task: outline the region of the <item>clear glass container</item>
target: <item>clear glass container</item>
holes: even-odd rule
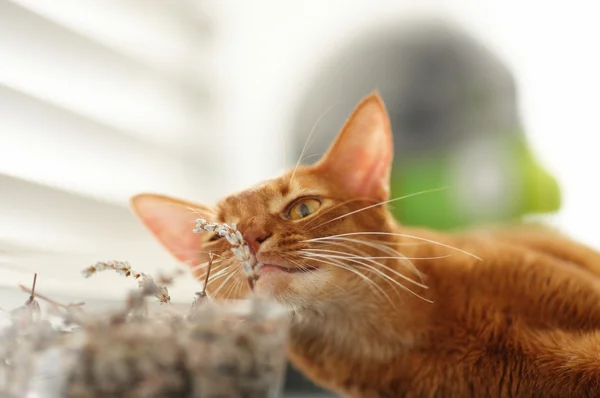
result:
[[[33,355],[27,386],[26,398],[84,398],[93,397],[196,398],[277,397],[281,395],[287,360],[287,343],[290,321],[288,312],[276,302],[251,300],[233,300],[207,303],[196,310],[191,318],[174,307],[165,305],[152,312],[150,316],[116,321],[113,315],[88,315],[85,328],[63,335]]]
[[[287,343],[289,327],[289,314],[284,308],[271,302],[240,300],[221,302],[211,309],[212,313],[208,316],[199,318],[195,326],[186,333],[191,351],[204,353],[191,361],[197,369],[200,396],[205,398],[240,397],[277,397],[281,395],[284,379],[287,355]]]

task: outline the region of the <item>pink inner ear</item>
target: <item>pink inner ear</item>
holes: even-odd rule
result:
[[[206,256],[202,252],[200,235],[193,232],[196,218],[204,218],[211,219],[213,215],[211,210],[205,207],[158,195],[149,195],[145,194],[134,197],[131,202],[135,213],[149,230],[170,253],[181,262],[194,266],[204,261]]]
[[[372,94],[364,99],[358,106],[343,128],[335,142],[321,161],[319,166],[336,176],[349,191],[358,197],[367,197],[382,201],[388,199],[390,171],[393,157],[393,145],[389,119],[381,98],[376,94]]]

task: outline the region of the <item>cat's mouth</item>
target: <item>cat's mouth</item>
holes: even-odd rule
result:
[[[260,271],[261,274],[265,273],[280,272],[290,274],[299,274],[311,272],[316,270],[319,268],[306,264],[302,264],[302,266],[293,263],[289,263],[276,254],[264,253],[259,252],[255,257],[257,261],[263,264]]]
[[[294,273],[304,273],[313,271],[317,269],[316,267],[305,266],[301,267],[289,267],[280,265],[272,264],[263,264],[260,273],[269,272],[273,271],[277,272],[279,271],[293,274]]]

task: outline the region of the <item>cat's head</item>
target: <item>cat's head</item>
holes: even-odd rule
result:
[[[217,298],[238,298],[247,295],[247,288],[240,262],[234,257],[226,240],[211,232],[194,233],[195,220],[199,218],[222,223],[235,223],[247,242],[257,261],[264,264],[256,288],[257,294],[274,298],[296,310],[334,301],[373,288],[364,280],[372,278],[356,256],[381,256],[371,241],[355,234],[361,232],[390,231],[395,222],[383,203],[389,196],[389,179],[393,153],[392,135],[388,115],[382,100],[376,92],[364,99],[356,108],[325,155],[315,165],[298,167],[275,179],[263,182],[249,189],[226,197],[214,206],[201,205],[153,194],[142,194],[132,198],[132,206],[135,212],[152,233],[176,258],[192,267],[199,280],[203,277],[209,252],[215,253],[208,290],[209,294]]]

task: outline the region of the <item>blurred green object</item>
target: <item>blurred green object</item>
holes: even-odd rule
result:
[[[512,72],[487,48],[461,29],[445,23],[418,21],[414,23],[396,24],[366,32],[332,57],[319,71],[314,82],[307,90],[297,118],[294,133],[299,154],[309,131],[315,129],[309,153],[323,154],[358,101],[374,89],[379,90],[386,104],[390,117],[394,136],[394,160],[391,184],[392,199],[412,195],[389,204],[392,211],[402,224],[440,229],[458,229],[479,224],[513,222],[527,215],[551,213],[560,209],[561,195],[558,182],[538,160],[529,144],[518,110],[518,95]]]
[[[409,160],[405,159],[401,162],[401,167],[396,167],[392,170],[391,185],[391,198],[408,197],[390,205],[391,212],[405,225],[422,226],[443,230],[458,229],[479,224],[517,221],[525,215],[556,212],[561,206],[561,196],[558,184],[554,177],[548,173],[535,158],[524,140],[515,140],[510,151],[506,151],[505,161],[512,163],[512,170],[517,171],[507,176],[512,182],[499,198],[511,197],[511,201],[505,201],[504,205],[494,205],[492,198],[482,198],[476,194],[477,188],[471,187],[474,198],[463,200],[469,193],[469,188],[465,189],[466,195],[459,195],[454,187],[458,176],[452,172],[452,154],[435,154],[428,157],[416,157]],[[473,211],[473,201],[481,201],[487,211]],[[473,170],[467,170],[466,179]],[[436,191],[430,191],[436,188],[444,188]]]

